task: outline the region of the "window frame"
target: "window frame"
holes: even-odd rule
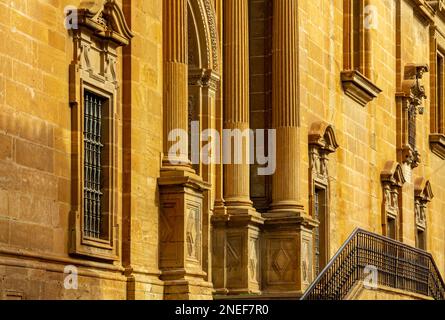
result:
[[[314,181],[313,201],[312,202],[313,217],[319,224],[314,230],[314,267],[315,271],[314,275],[318,276],[320,272],[324,269],[328,262],[329,258],[329,237],[329,189],[326,185],[318,183],[317,181]],[[319,194],[318,201],[318,206],[319,210],[317,215],[316,206],[316,201],[315,201],[317,193]],[[315,259],[317,252],[317,244],[316,237],[318,231],[318,259]],[[321,212],[319,208],[323,208]]]
[[[431,100],[430,104],[431,120],[431,134],[445,134],[445,62],[445,37],[440,34],[439,32],[435,31],[435,36],[433,36],[431,47],[432,55],[430,64],[432,69],[431,76]],[[442,58],[442,67],[439,71],[439,58]],[[441,94],[439,94],[440,86],[440,82],[442,87]]]
[[[445,99],[445,86],[444,88],[445,80],[445,49],[439,47],[436,51],[436,81],[436,96],[432,104],[432,109],[431,118],[432,124],[431,129],[432,133],[445,134],[445,122],[444,117]],[[442,63],[440,65],[438,61],[440,56]]]
[[[103,175],[102,178],[104,185],[102,189],[103,193],[103,200],[104,206],[101,214],[107,216],[107,220],[106,234],[101,234],[100,238],[89,237],[85,235],[84,216],[84,207],[83,209],[85,180],[84,174],[85,158],[85,149],[83,144],[81,149],[82,169],[79,173],[82,175],[82,190],[80,203],[82,204],[81,221],[82,243],[92,246],[111,250],[113,246],[112,241],[113,232],[112,227],[113,217],[115,210],[115,198],[112,194],[115,188],[114,183],[117,172],[115,161],[117,153],[116,138],[116,128],[117,124],[113,116],[114,110],[114,98],[113,94],[105,90],[103,90],[84,82],[82,86],[82,92],[84,96],[87,91],[102,98],[105,102],[102,106],[106,112],[102,119],[107,121],[102,122],[107,128],[103,130],[104,134],[103,140],[104,148],[102,152],[102,161],[101,166]],[[81,115],[81,119],[84,119],[85,113],[85,100],[82,98]],[[80,132],[83,142],[84,124],[82,121],[82,128]],[[100,233],[105,233],[102,229]]]
[[[122,218],[122,210],[118,202],[120,194],[119,168],[121,167],[122,153],[119,148],[122,138],[122,104],[121,100],[122,94],[120,86],[123,76],[119,62],[123,57],[119,48],[130,44],[133,34],[128,26],[123,12],[119,4],[114,1],[106,1],[99,11],[92,12],[88,5],[82,5],[77,9],[78,25],[69,30],[73,40],[72,44],[73,56],[69,71],[69,95],[71,111],[71,201],[69,247],[69,254],[73,256],[90,259],[101,262],[112,263],[119,260],[119,249],[121,242],[121,235],[119,229],[119,223]],[[102,239],[93,239],[85,236],[84,224],[84,158],[85,154],[84,145],[84,98],[85,90],[104,98],[107,102],[107,124],[109,128],[108,133],[104,138],[104,143],[108,150],[104,152],[105,170],[106,174],[104,192],[104,198],[108,206],[107,225]]]
[[[404,200],[403,187],[406,182],[401,163],[393,161],[387,161],[381,174],[382,198],[381,220],[382,224],[382,234],[387,237],[399,241],[403,239],[404,235],[403,231],[404,221],[404,208],[403,204]],[[393,232],[390,232],[392,223],[394,223],[393,228]],[[392,236],[391,233],[395,233]]]
[[[116,261],[118,258],[116,238],[118,238],[117,213],[117,187],[116,180],[118,173],[118,167],[117,130],[116,103],[115,92],[112,92],[111,88],[99,83],[92,78],[87,81],[80,79],[79,94],[80,99],[77,107],[72,107],[72,139],[73,143],[72,148],[72,189],[73,193],[72,206],[74,211],[72,225],[73,239],[71,243],[70,253],[76,255],[85,256],[98,259]],[[107,220],[106,234],[102,234],[100,239],[91,238],[85,235],[84,217],[84,184],[85,180],[84,173],[85,154],[84,141],[84,125],[85,107],[84,95],[86,91],[101,97],[106,101],[106,121],[108,129],[103,139],[105,147],[103,151],[103,161],[102,165],[104,176],[103,198],[107,208],[106,212]]]
[[[312,253],[313,260],[311,273],[315,275],[318,270],[320,273],[329,261],[330,257],[330,231],[331,223],[330,214],[331,210],[330,197],[330,181],[331,177],[329,171],[329,156],[337,151],[340,146],[337,139],[333,126],[323,121],[319,121],[312,124],[308,134],[309,150],[308,156],[309,160],[309,201],[310,215],[316,224],[313,231],[312,238]],[[317,190],[321,191],[324,196],[323,202],[324,206],[323,219],[317,219],[315,209],[315,194]],[[318,267],[316,264],[316,233],[318,229],[319,244]],[[320,232],[324,230],[324,234],[320,236]]]
[[[436,155],[443,160],[445,160],[445,34],[441,31],[437,25],[432,25],[430,28],[430,63],[431,67],[430,86],[430,126],[429,139],[431,151]],[[439,101],[439,74],[438,59],[441,55],[443,64],[442,71],[442,101]]]
[[[360,105],[364,107],[376,98],[383,91],[377,85],[372,82],[371,58],[371,49],[370,51],[371,41],[370,30],[365,29],[365,6],[364,1],[360,1],[357,10],[354,8],[358,0],[343,0],[343,69],[340,74],[343,90],[347,96]],[[358,10],[358,16],[353,12]]]
[[[367,77],[365,68],[366,64],[365,47],[364,11],[364,1],[344,0],[344,42],[343,46],[344,54],[344,70],[352,70],[360,72],[363,75]],[[358,17],[357,14],[356,9],[358,9]],[[358,4],[358,8],[354,7]]]

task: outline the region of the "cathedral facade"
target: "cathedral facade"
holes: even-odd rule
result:
[[[0,0],[0,235],[0,299],[203,299],[250,298],[273,299],[326,298],[372,299],[379,298],[445,298],[445,206],[445,3],[441,0],[63,0]],[[374,274],[372,291],[365,283]],[[334,277],[344,273],[348,283]]]

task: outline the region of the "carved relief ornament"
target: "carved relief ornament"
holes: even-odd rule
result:
[[[118,58],[117,48],[128,45],[133,37],[133,34],[127,24],[122,10],[115,0],[100,0],[90,1],[84,0],[80,4],[76,12],[77,18],[77,25],[73,25],[71,29],[74,45],[73,60],[71,64],[70,75],[70,99],[72,103],[78,101],[81,97],[78,89],[82,87],[82,82],[86,81],[90,84],[105,90],[113,94],[119,86],[118,77],[118,72],[116,69]]]
[[[383,190],[383,203],[384,211],[383,213],[384,217],[383,221],[387,221],[387,216],[394,218],[394,219],[398,217],[400,209],[399,204],[399,191],[406,181],[404,176],[402,167],[399,163],[392,161],[388,161],[385,166],[384,170],[381,174],[381,179]]]
[[[426,230],[427,224],[426,211],[428,203],[431,202],[434,197],[431,186],[430,182],[425,180],[424,178],[418,178],[415,183],[415,219],[417,228],[422,230]]]
[[[325,122],[316,122],[311,127],[309,134],[309,144],[310,164],[312,179],[327,183],[329,177],[328,166],[328,155],[336,151],[339,146],[333,127]]]
[[[419,164],[421,160],[420,154],[416,145],[416,133],[417,131],[416,122],[418,114],[422,115],[424,112],[423,100],[427,98],[425,88],[422,83],[423,75],[429,71],[428,65],[424,64],[406,64],[404,72],[404,79],[402,82],[402,92],[397,93],[397,97],[402,101],[402,110],[400,110],[401,124],[400,129],[402,132],[402,140],[399,149],[401,153],[401,161],[408,164],[413,168],[416,168]]]

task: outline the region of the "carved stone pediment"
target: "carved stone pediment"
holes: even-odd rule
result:
[[[384,169],[381,174],[381,178],[383,190],[383,203],[384,211],[383,213],[384,217],[383,221],[386,221],[388,216],[392,217],[394,219],[398,217],[400,209],[399,202],[399,191],[406,181],[403,172],[402,166],[398,163],[394,161],[388,161],[385,165]]]
[[[434,198],[434,194],[433,194],[430,182],[425,180],[424,178],[418,178],[415,183],[415,218],[416,224],[418,229],[425,230],[427,226],[427,222],[426,211],[428,203]]]
[[[70,100],[72,105],[81,99],[82,95],[81,91],[84,82],[102,89],[110,93],[115,93],[119,86],[117,65],[118,61],[118,55],[117,48],[123,46],[128,45],[133,35],[126,22],[122,10],[115,0],[94,0],[89,1],[83,0],[77,10],[77,25],[73,25],[71,30],[73,38],[73,60],[70,67]]]
[[[339,146],[333,127],[325,122],[320,121],[320,122],[313,123],[309,132],[310,167],[312,174],[312,178],[322,182],[327,183],[329,175],[328,170],[328,155],[336,151]]]
[[[124,46],[128,45],[133,35],[133,34],[127,24],[122,10],[115,0],[83,0],[80,5],[77,13],[79,26],[84,26],[94,31],[97,36],[114,41],[117,45]]]
[[[423,178],[418,178],[415,182],[415,196],[423,201],[430,202],[434,197],[434,195],[432,191],[431,183]]]
[[[313,123],[309,132],[309,145],[316,145],[323,149],[330,151],[331,153],[336,151],[335,150],[339,147],[333,126],[325,122],[322,121]]]
[[[405,177],[404,176],[402,166],[398,163],[394,161],[388,161],[385,165],[384,169],[381,174],[381,180],[383,184],[385,184],[389,185],[393,187],[402,187],[406,181]]]

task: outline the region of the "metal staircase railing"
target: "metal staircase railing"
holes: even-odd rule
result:
[[[358,281],[364,281],[368,275],[364,270],[377,270],[376,284],[427,296],[439,300],[445,300],[445,284],[431,254],[422,250],[414,248],[394,240],[357,228],[304,294],[301,300],[343,300]]]

